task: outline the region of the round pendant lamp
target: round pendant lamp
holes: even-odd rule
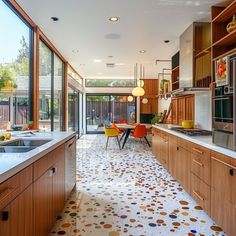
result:
[[[145,93],[144,89],[141,87],[135,87],[132,91],[132,95],[137,97],[141,96],[140,97],[144,95]]]
[[[128,98],[128,102],[132,102],[134,98],[132,97],[134,96],[128,96],[127,100]]]
[[[147,104],[148,103],[148,99],[147,98],[143,98],[142,101],[143,104]]]
[[[144,85],[144,80],[139,80],[137,83],[138,87],[143,87]]]

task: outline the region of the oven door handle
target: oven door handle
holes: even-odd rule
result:
[[[224,97],[220,98],[214,98],[212,99],[216,101],[223,100],[229,100],[231,98],[227,97]]]

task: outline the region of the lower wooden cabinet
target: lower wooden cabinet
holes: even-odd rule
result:
[[[55,221],[57,216],[63,208],[65,201],[65,173],[64,144],[53,151],[48,154],[47,153],[48,163],[55,163],[47,169],[46,172],[41,175],[33,184],[34,211],[35,227],[34,236],[47,236],[52,226]],[[35,164],[41,166],[40,160],[39,162]]]
[[[15,235],[24,236],[30,236],[34,235],[33,230],[33,213],[32,192],[32,185],[31,185],[12,201],[4,208],[0,210],[1,215],[0,224],[0,236],[17,236]]]
[[[177,149],[178,151],[177,138],[174,136],[169,136],[169,171],[174,178],[176,178],[177,172]]]
[[[191,195],[196,202],[209,214],[211,213],[211,190],[209,185],[208,185],[204,182],[197,176],[195,174],[191,173]]]

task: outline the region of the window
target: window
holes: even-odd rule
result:
[[[60,58],[40,40],[39,45],[39,105],[39,128],[49,131],[55,130],[57,131],[62,130],[63,116],[62,107],[63,109],[63,75],[64,65]]]
[[[135,87],[136,85],[136,80],[132,79],[86,79],[85,82],[85,86],[88,87]]]
[[[32,57],[31,59],[33,33],[31,27],[26,24],[19,16],[14,13],[11,8],[6,5],[3,1],[0,1],[0,36],[1,34],[0,55],[0,117],[1,129],[5,129],[8,122],[12,124],[23,125],[28,123],[32,116],[32,111],[30,101],[33,101],[30,97],[30,87],[32,70],[31,69]]]

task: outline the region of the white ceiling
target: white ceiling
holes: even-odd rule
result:
[[[181,33],[194,21],[203,21],[210,20],[210,6],[223,2],[223,0],[49,0],[16,0],[42,30],[70,63],[84,77],[132,77],[134,72],[134,63],[141,63],[145,65],[145,78],[156,78],[158,73],[162,71],[162,68],[170,67],[170,65],[162,62],[155,65],[156,59],[170,59],[173,54],[178,50],[178,39]],[[104,36],[111,33],[120,35],[120,39],[106,39]],[[107,20],[111,16],[119,16],[120,20],[116,23],[112,23]],[[106,68],[106,63],[118,63],[115,68]],[[59,22],[54,22],[50,19],[53,15],[59,18]],[[101,59],[102,63],[94,63],[93,59]],[[139,51],[144,49],[148,52],[140,55]],[[170,40],[169,44],[163,43],[166,39]],[[79,50],[75,54],[73,50]],[[108,58],[111,54],[114,58]]]

